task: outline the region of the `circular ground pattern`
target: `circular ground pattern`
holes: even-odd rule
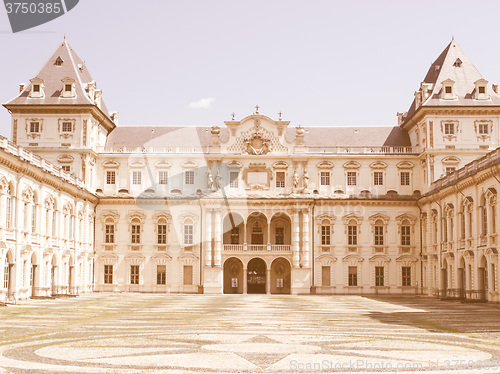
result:
[[[0,308],[1,323],[0,372],[22,373],[26,372],[125,373],[171,373],[194,372],[212,373],[365,372],[412,372],[494,373],[500,371],[500,309],[498,305],[458,303],[419,298],[372,298],[352,296],[183,295],[107,294],[101,293],[71,298],[32,300]]]

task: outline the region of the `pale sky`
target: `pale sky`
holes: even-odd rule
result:
[[[0,10],[0,37],[2,52],[0,63],[0,102],[5,103],[18,94],[18,84],[34,77],[65,36],[73,48],[86,63],[109,109],[120,113],[119,125],[222,125],[235,111],[237,120],[253,113],[258,103],[261,113],[277,119],[279,110],[292,125],[369,126],[397,126],[396,112],[407,110],[428,68],[454,36],[458,43],[487,80],[500,84],[500,1],[422,0],[418,1],[252,0],[136,0],[80,0],[79,4],[67,14],[49,23],[18,34],[12,34],[5,10]],[[0,134],[10,137],[10,117],[6,109],[0,110]]]

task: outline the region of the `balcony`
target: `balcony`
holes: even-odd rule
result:
[[[252,244],[223,244],[223,248],[224,252],[283,252],[291,252],[292,245],[276,245],[272,244],[271,246],[259,244],[260,245]]]

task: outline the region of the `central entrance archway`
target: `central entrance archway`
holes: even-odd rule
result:
[[[243,263],[237,258],[233,257],[228,259],[224,263],[224,288],[223,290],[224,294],[243,294]]]
[[[267,267],[265,261],[260,258],[255,258],[250,260],[247,266],[247,292],[250,294],[266,294],[266,275]]]

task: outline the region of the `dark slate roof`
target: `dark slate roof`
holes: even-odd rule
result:
[[[5,105],[94,105],[94,102],[88,96],[86,91],[88,83],[93,81],[92,77],[87,69],[84,62],[75,52],[65,38],[35,77],[44,80],[45,97],[41,98],[30,98],[31,84],[26,85],[23,91],[16,97]],[[75,80],[76,96],[73,98],[65,98],[61,97],[62,82],[61,80],[68,77]],[[109,113],[104,102],[101,97],[101,104],[100,108],[103,113],[109,117]],[[54,63],[59,56],[64,62],[59,66]]]
[[[137,147],[147,146],[151,147],[164,146],[208,146],[210,142],[211,127],[202,127],[144,126],[118,126],[108,135],[106,146],[120,147],[124,146]],[[411,146],[407,132],[399,127],[305,127],[306,131],[305,138],[305,146],[311,146]],[[286,138],[291,143],[295,137],[295,127],[287,129]],[[228,135],[226,128],[221,128],[221,138],[223,142],[227,141]]]
[[[434,62],[431,65],[422,83],[432,84],[432,88],[428,98],[420,106],[500,106],[500,97],[493,91],[491,83],[488,84],[487,89],[490,99],[486,100],[474,100],[472,94],[475,88],[475,82],[483,77],[454,39],[453,39]],[[457,100],[444,100],[440,99],[440,94],[442,87],[441,83],[447,79],[454,80],[454,92],[457,96]],[[415,99],[405,117],[405,121],[410,118],[416,110]],[[456,64],[458,58],[462,64]]]

